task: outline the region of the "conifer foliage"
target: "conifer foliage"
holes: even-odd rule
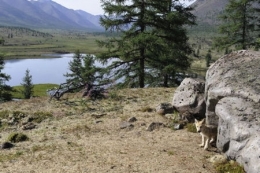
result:
[[[77,86],[81,87],[85,86],[87,84],[92,84],[96,82],[98,82],[98,80],[102,78],[101,71],[102,68],[100,67],[96,67],[94,63],[95,63],[95,59],[93,55],[82,55],[79,50],[76,50],[74,54],[73,60],[69,62],[69,70],[71,71],[63,75],[68,79],[66,79],[67,84],[73,87]]]
[[[21,84],[23,88],[22,91],[21,91],[25,99],[30,99],[33,95],[33,90],[34,86],[32,82],[32,75],[30,75],[30,72],[28,68],[25,73],[25,75],[23,79],[23,82]]]
[[[113,63],[108,66],[109,71],[115,73],[115,79],[124,79],[123,83],[127,84],[133,87],[138,87],[142,88],[153,80],[164,81],[164,86],[167,86],[168,82],[169,76],[179,69],[187,69],[190,65],[188,55],[193,52],[188,43],[188,39],[185,27],[186,26],[195,24],[195,18],[191,12],[192,9],[188,7],[184,7],[178,0],[162,0],[158,1],[150,0],[102,0],[102,6],[106,14],[100,20],[101,25],[107,30],[113,32],[118,32],[119,36],[111,38],[107,41],[98,41],[100,46],[108,49],[97,57],[104,63],[113,58]],[[151,74],[153,71],[156,75]]]
[[[222,23],[219,27],[219,33],[223,34],[222,35],[222,36],[216,38],[215,41],[215,46],[222,49],[228,48],[232,46],[233,46],[237,49],[248,49],[250,46],[255,44],[256,39],[256,35],[255,33],[257,25],[257,15],[258,17],[257,10],[255,4],[256,0],[230,0],[225,9],[223,13],[219,16]]]
[[[10,86],[5,83],[11,79],[11,77],[10,76],[4,73],[3,74],[4,64],[5,66],[4,59],[4,58],[1,54],[0,57],[0,103],[4,101],[8,101],[12,99],[12,96],[10,92],[12,91],[12,87],[10,87]]]

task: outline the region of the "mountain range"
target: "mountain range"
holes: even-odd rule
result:
[[[75,10],[69,9],[51,0],[0,0],[0,25],[7,26],[18,26],[34,28],[52,28],[65,29],[63,28],[70,29],[85,29],[96,30],[100,30],[103,28],[99,24],[100,15],[93,15],[87,12],[80,10]]]
[[[59,29],[74,29],[103,30],[99,23],[100,15],[93,15],[87,12],[80,10],[75,10],[69,9],[51,0],[0,0],[0,25],[5,26],[17,26],[33,28],[43,28],[48,29],[52,28]],[[195,7],[193,12],[197,17],[199,23],[206,23],[211,25],[216,23],[217,16],[224,8],[228,2],[228,0],[196,0],[191,6]]]
[[[230,0],[196,0],[191,6],[194,8],[193,12],[196,17],[197,15],[197,22],[200,24],[204,23],[202,24],[214,25],[218,23],[218,16],[225,8],[229,1]]]

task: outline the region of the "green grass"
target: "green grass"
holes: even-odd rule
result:
[[[29,139],[28,136],[22,133],[13,133],[9,134],[9,135],[7,139],[7,141],[9,141],[15,143],[26,141],[30,140]]]
[[[194,133],[197,133],[196,127],[195,127],[194,123],[189,123],[186,125],[187,131]]]
[[[14,160],[21,156],[22,154],[23,156],[23,152],[19,151],[15,152],[17,153],[10,153],[6,154],[0,153],[0,163],[8,161]]]
[[[39,97],[44,96],[48,95],[46,93],[47,88],[48,89],[52,89],[50,88],[58,87],[58,85],[56,84],[36,84],[35,86],[34,84],[33,93],[34,91],[33,96]],[[12,92],[13,98],[23,99],[24,98],[21,92],[20,91],[24,88],[21,86],[15,86],[13,88],[15,91],[16,92]]]
[[[232,161],[227,161],[223,163],[217,163],[215,166],[217,173],[228,173],[226,172],[231,173],[245,173],[245,172],[242,166],[236,162]]]
[[[15,58],[33,56],[39,56],[43,54],[50,53],[73,53],[79,49],[83,53],[88,53],[95,54],[100,52],[105,49],[102,49],[97,45],[96,40],[104,40],[109,38],[102,34],[98,34],[90,33],[82,31],[61,31],[63,30],[57,31],[53,30],[53,31],[50,30],[47,32],[53,36],[33,36],[32,34],[28,34],[28,32],[24,33],[18,30],[17,33],[19,34],[13,34],[13,38],[8,38],[8,33],[0,32],[0,38],[4,38],[5,42],[4,46],[0,45],[0,52],[4,54],[6,58]],[[1,27],[0,30],[1,32]],[[14,32],[16,31],[11,31]]]

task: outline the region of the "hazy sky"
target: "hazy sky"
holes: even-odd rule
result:
[[[96,15],[102,15],[103,13],[103,8],[102,10],[100,0],[52,0],[70,9],[79,10],[77,9],[83,10],[91,14]],[[190,4],[189,1],[193,1],[192,2],[195,0],[182,0],[184,1],[189,4]]]
[[[51,0],[58,3],[70,9],[79,10],[77,9],[83,10],[89,13],[94,15],[103,14],[103,9],[102,11],[100,0]]]

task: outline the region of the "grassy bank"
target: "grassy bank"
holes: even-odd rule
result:
[[[2,32],[0,27],[0,37],[5,40],[4,44],[0,45],[0,52],[5,55],[6,58],[21,58],[26,57],[41,56],[42,54],[57,53],[71,53],[75,52],[78,48],[82,53],[89,53],[94,54],[103,50],[96,45],[96,40],[103,40],[107,38],[104,34],[99,33],[89,33],[82,31],[74,31],[52,30],[48,30],[48,34],[43,34],[43,32],[34,32],[30,30],[26,31],[20,30],[11,30],[12,36],[11,38],[5,29]]]
[[[58,87],[58,85],[56,84],[36,84],[35,86],[34,84],[33,92],[33,96],[37,97],[41,97],[46,96],[46,90],[56,87]],[[23,90],[23,87],[21,86],[15,86],[13,87],[14,91],[13,93],[12,91],[13,98],[23,99],[24,98],[21,91]]]

